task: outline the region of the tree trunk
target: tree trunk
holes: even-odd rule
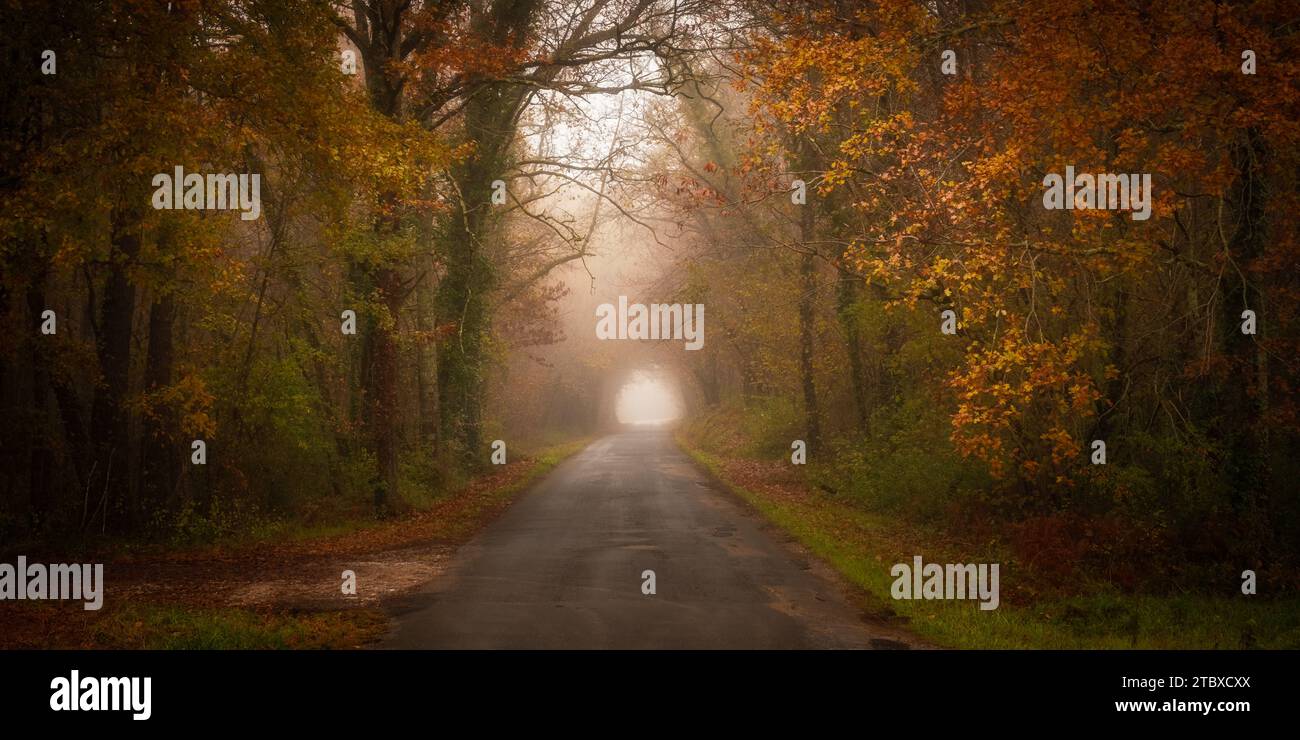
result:
[[[400,449],[401,408],[398,402],[399,372],[400,361],[396,325],[401,303],[401,276],[397,268],[389,266],[379,270],[375,276],[381,300],[389,315],[388,321],[376,321],[372,331],[369,405],[369,421],[381,483],[375,490],[375,507],[382,514],[398,494],[398,461]]]
[[[102,528],[106,528],[110,519],[121,516],[115,523],[116,528],[128,531],[136,525],[139,513],[131,491],[129,476],[129,416],[124,406],[128,392],[136,291],[127,274],[127,267],[139,252],[138,220],[133,211],[114,210],[111,241],[110,264],[101,311],[101,319],[96,343],[102,381],[94,400],[91,424],[92,436],[97,446],[94,478],[89,492],[92,502],[102,497]]]
[[[33,322],[34,343],[31,359],[31,412],[27,422],[30,431],[27,437],[30,450],[29,473],[29,494],[30,510],[33,528],[39,530],[46,524],[53,501],[53,474],[55,463],[52,445],[53,425],[49,423],[47,416],[51,386],[49,368],[50,353],[44,343],[54,342],[56,337],[39,334]],[[28,289],[27,302],[30,317],[38,321],[41,314],[47,307],[42,278],[38,278]]]
[[[816,278],[815,227],[815,198],[809,198],[805,204],[797,206],[800,210],[800,226],[799,235],[803,253],[800,258],[801,292],[799,302],[800,377],[803,394],[807,449],[811,451],[819,448],[821,439],[818,402],[814,373],[814,350]],[[812,171],[813,155],[810,144],[802,138],[799,145],[800,153],[800,167],[805,178]]]
[[[169,505],[176,489],[177,476],[184,455],[176,444],[177,418],[172,408],[162,408],[146,420],[142,445],[141,475],[143,505],[151,510]],[[176,303],[174,293],[168,292],[156,300],[150,308],[148,342],[144,386],[151,393],[173,383],[174,349],[173,331],[176,315]]]
[[[1227,469],[1237,509],[1254,527],[1261,538],[1271,529],[1266,520],[1268,490],[1271,477],[1268,430],[1262,419],[1267,406],[1267,363],[1259,336],[1241,333],[1242,311],[1249,309],[1256,312],[1257,327],[1267,326],[1263,295],[1257,286],[1248,281],[1248,266],[1264,252],[1266,194],[1262,179],[1263,144],[1257,130],[1251,129],[1234,149],[1233,158],[1238,175],[1227,197],[1237,224],[1228,242],[1231,257],[1241,271],[1226,278],[1222,319],[1225,335],[1225,351],[1235,372],[1227,378],[1221,410],[1229,453]]]
[[[861,334],[856,317],[853,312],[857,301],[859,279],[846,270],[840,269],[837,294],[839,319],[845,336],[845,346],[848,357],[856,423],[860,431],[866,431],[868,424],[868,411],[862,354]]]
[[[452,172],[461,199],[446,224],[444,233],[447,271],[439,285],[437,300],[439,322],[453,326],[455,330],[439,340],[437,359],[441,441],[456,441],[463,460],[471,466],[479,464],[482,451],[481,416],[485,371],[484,342],[490,321],[488,295],[495,285],[495,271],[483,245],[490,240],[492,181],[505,177],[507,152],[514,135],[514,117],[523,95],[514,85],[491,85],[465,107],[466,137],[475,142],[475,152]]]

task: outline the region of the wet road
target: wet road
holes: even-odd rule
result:
[[[382,648],[621,648],[834,648],[897,647],[880,628],[864,621],[844,590],[775,539],[781,535],[729,494],[718,490],[675,445],[668,432],[650,429],[606,436],[557,467],[458,552],[449,570],[422,590],[403,599],[391,609],[398,624]],[[656,594],[644,595],[642,573],[654,570]]]

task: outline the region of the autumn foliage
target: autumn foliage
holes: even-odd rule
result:
[[[1008,2],[927,4],[886,0],[870,3],[791,3],[778,10],[777,31],[757,33],[735,85],[750,113],[742,200],[790,187],[790,176],[807,179],[818,221],[812,234],[784,226],[791,242],[834,263],[840,280],[859,280],[863,291],[837,303],[836,323],[815,324],[829,345],[812,376],[821,394],[852,399],[873,418],[891,405],[906,414],[913,397],[939,402],[954,455],[981,466],[998,498],[1021,515],[1069,511],[1116,514],[1203,544],[1230,530],[1246,540],[1219,547],[1250,559],[1293,549],[1298,510],[1291,490],[1297,441],[1300,240],[1294,220],[1300,147],[1300,58],[1293,9],[1280,2]],[[1043,207],[1044,177],[1069,165],[1086,172],[1151,173],[1152,215],[1141,221],[1126,210],[1048,210]],[[898,377],[902,351],[929,353],[923,373]],[[866,446],[889,455],[908,448],[898,436]],[[957,335],[939,336],[940,312],[955,312]],[[870,424],[831,421],[854,439]],[[1107,465],[1093,464],[1095,440],[1107,443]],[[1260,322],[1257,334],[1242,333],[1246,309]],[[954,473],[953,490],[973,484]],[[864,319],[863,310],[894,317]]]

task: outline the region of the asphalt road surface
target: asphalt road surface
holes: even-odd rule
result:
[[[905,647],[898,631],[863,618],[848,589],[829,576],[825,567],[801,557],[778,531],[729,493],[717,489],[663,430],[648,429],[620,433],[603,438],[557,467],[458,552],[446,573],[392,608],[398,624],[382,648],[648,649],[839,648]],[[654,570],[656,594],[644,595],[642,573]]]

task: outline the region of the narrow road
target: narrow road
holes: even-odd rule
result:
[[[607,436],[560,465],[461,550],[445,574],[393,607],[398,627],[381,646],[393,648],[624,648],[845,648],[900,647],[898,631],[864,621],[841,586],[775,538],[781,535],[727,492],[717,490],[663,430],[638,430]],[[642,572],[654,570],[656,594],[642,594]]]

